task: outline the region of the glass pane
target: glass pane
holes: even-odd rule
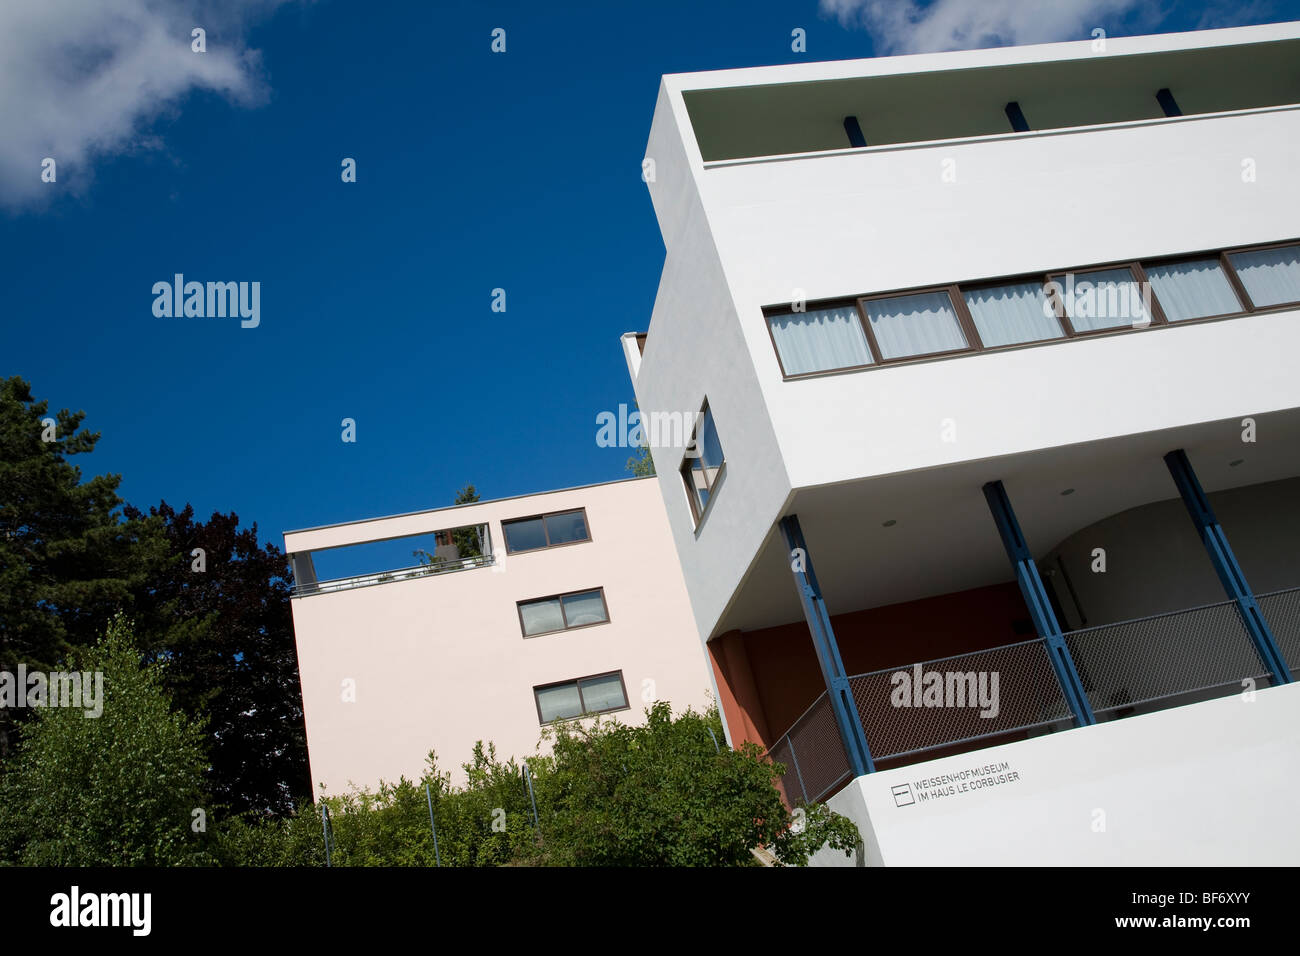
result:
[[[552,515],[545,517],[545,523],[551,545],[561,544],[569,542],[589,540],[584,511],[576,511],[563,514]]]
[[[707,409],[700,424],[699,439],[699,448],[705,468],[710,471],[710,486],[717,469],[723,464],[724,458],[711,412]]]
[[[570,683],[537,689],[536,694],[542,721],[547,722],[579,716],[582,712],[581,700],[576,683]]]
[[[686,474],[690,492],[694,494],[699,512],[702,513],[708,501],[709,496],[705,481],[703,468],[700,459],[697,457],[689,460],[690,467]]]
[[[1080,332],[1133,326],[1142,327],[1150,324],[1149,312],[1144,304],[1141,290],[1128,267],[1077,274],[1068,274],[1055,280],[1060,285],[1067,314],[1076,330]]]
[[[1167,318],[1170,322],[1241,312],[1242,308],[1226,274],[1217,257],[1178,263],[1154,265],[1146,269],[1147,275]]]
[[[864,304],[883,358],[887,359],[943,352],[966,347],[967,343],[959,325],[955,311],[946,292],[933,292],[871,300]]]
[[[983,344],[988,347],[1045,340],[1064,336],[1041,282],[1025,282],[993,287],[976,289],[964,292],[964,298]]]
[[[844,307],[770,316],[769,322],[773,338],[786,374],[793,375],[870,364],[872,360],[856,307]]]
[[[1300,244],[1275,249],[1230,253],[1229,257],[1253,303],[1259,308],[1300,301]]]
[[[613,674],[582,681],[582,697],[587,713],[603,711],[626,707],[627,703],[623,692],[620,674]]]
[[[562,629],[564,625],[560,599],[548,599],[519,605],[525,635],[532,635]]]
[[[542,519],[536,518],[524,520],[502,523],[507,543],[507,550],[511,552],[522,551],[545,547],[546,539]]]
[[[591,591],[567,596],[562,599],[568,626],[571,627],[607,621],[602,595],[599,591]]]

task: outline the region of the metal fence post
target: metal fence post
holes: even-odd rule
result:
[[[835,638],[831,623],[797,515],[790,515],[781,519],[780,526],[785,539],[801,602],[848,761],[854,776],[861,776],[874,771],[874,764]]]
[[[440,867],[440,854],[438,844],[431,793],[430,784],[426,782],[426,794],[428,801],[429,816],[434,845],[436,865]]]
[[[1165,455],[1164,459],[1226,593],[1236,604],[1244,625],[1274,683],[1283,684],[1292,682],[1289,668],[1269,626],[1262,616],[1254,595],[1219,523],[1184,450],[1178,449]]]
[[[1076,724],[1084,726],[1096,723],[1089,701],[1049,600],[1041,577],[1028,547],[1006,491],[1001,481],[990,481],[983,486],[984,493],[1005,549],[1015,571],[1018,583],[1037,632],[1047,645],[1048,655]]]
[[[329,816],[328,807],[326,803],[322,802],[321,806],[322,812],[322,821],[326,859],[326,867],[332,867],[331,854]]]

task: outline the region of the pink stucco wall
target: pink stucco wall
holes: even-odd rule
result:
[[[613,716],[639,722],[649,701],[669,700],[675,711],[708,703],[710,678],[655,479],[633,480],[287,534],[286,549],[290,553],[487,522],[499,565],[293,599],[293,605],[313,787],[335,795],[354,784],[373,786],[381,779],[418,778],[430,749],[458,783],[476,739],[494,741],[500,756],[527,756],[538,751],[540,727],[533,690],[535,686],[621,669],[631,709]],[[610,623],[524,639],[516,610],[517,601],[597,587],[604,588]],[[591,542],[505,556],[501,520],[585,507]],[[354,681],[356,702],[344,701],[344,681]]]

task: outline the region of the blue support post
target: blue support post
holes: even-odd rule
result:
[[[1275,684],[1283,684],[1292,682],[1289,668],[1267,623],[1262,616],[1253,593],[1201,486],[1184,450],[1178,449],[1167,454],[1164,459],[1222,584],[1229,597],[1235,601],[1244,624]]]
[[[991,481],[982,487],[1006,551],[1015,571],[1018,583],[1037,632],[1045,640],[1050,660],[1077,726],[1096,724],[1087,696],[1049,600],[1041,577],[1024,538],[1008,496],[1001,481]]]
[[[829,617],[797,516],[791,515],[781,519],[780,526],[785,539],[800,599],[850,767],[855,777],[874,772],[874,764],[842,661]]]

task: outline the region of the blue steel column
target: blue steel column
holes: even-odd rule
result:
[[[1167,454],[1164,459],[1227,594],[1237,605],[1244,624],[1275,684],[1292,683],[1289,668],[1266,621],[1262,617],[1253,593],[1203,490],[1184,450],[1178,449]]]
[[[1037,632],[1045,640],[1049,657],[1077,726],[1093,725],[1096,721],[1035,563],[1025,541],[1011,504],[1001,480],[984,484],[983,490]]]
[[[874,772],[874,765],[841,658],[831,623],[797,516],[791,515],[781,519],[780,526],[785,539],[805,616],[810,631],[829,697],[849,763],[855,777]],[[794,554],[797,548],[802,559],[797,561]]]

